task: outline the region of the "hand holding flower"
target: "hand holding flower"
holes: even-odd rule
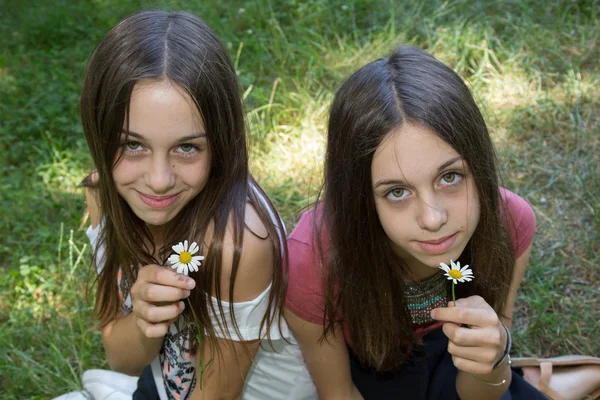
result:
[[[446,322],[443,326],[443,332],[449,338],[448,351],[452,356],[453,362],[457,369],[479,375],[489,374],[498,361],[502,358],[508,338],[506,332],[493,308],[480,296],[472,296],[463,299],[459,299],[455,302],[451,302],[447,308],[436,308],[430,313],[433,319]]]
[[[140,329],[147,338],[160,338],[166,334],[170,323],[178,317],[185,307],[181,300],[187,297],[195,286],[194,280],[157,265],[146,265],[139,270],[137,279],[131,290],[131,295],[133,299],[133,314]]]

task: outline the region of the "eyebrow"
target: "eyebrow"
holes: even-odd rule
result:
[[[194,133],[190,135],[182,137],[178,139],[178,142],[183,142],[195,139],[203,138],[207,137],[207,134],[203,132],[197,132],[199,133]],[[122,130],[122,134],[124,134],[131,137],[143,140],[145,139],[144,136],[138,133],[131,131],[127,132]]]
[[[406,183],[402,180],[398,179],[384,179],[386,180],[381,180],[376,183],[374,187],[375,188],[386,185],[395,184],[402,184]],[[453,158],[445,162],[438,167],[438,173],[440,172],[449,166],[460,160],[464,160],[463,159],[462,155],[457,157]]]

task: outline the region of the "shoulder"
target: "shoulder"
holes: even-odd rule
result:
[[[531,206],[526,200],[514,193],[504,188],[500,188],[501,202],[501,210],[505,224],[513,242],[513,247],[515,251],[515,257],[517,258],[531,245],[536,229],[536,219],[535,214]]]
[[[267,228],[255,209],[250,204],[246,204],[243,237],[243,244],[240,249],[234,238],[234,218],[230,216],[224,235],[221,271],[221,299],[230,302],[242,302],[252,300],[265,291],[271,282],[274,268],[274,244],[268,233]],[[240,256],[239,263],[237,267],[233,298],[229,299],[230,278],[233,272],[235,250],[239,248]]]
[[[98,198],[98,190],[97,186],[98,180],[98,176],[97,172],[93,172],[84,179],[81,184],[85,189],[86,203],[87,207],[86,212],[87,216],[83,218],[85,219],[88,215],[89,217],[92,228],[95,228],[100,222],[102,216],[101,216]],[[84,223],[85,221],[81,222]]]

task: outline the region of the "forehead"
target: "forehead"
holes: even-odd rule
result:
[[[375,151],[372,162],[372,172],[373,182],[379,179],[401,179],[415,182],[425,177],[429,179],[429,174],[437,174],[439,166],[445,162],[454,158],[459,157],[459,153],[432,131],[424,126],[405,124],[399,128],[389,133]]]
[[[160,81],[140,81],[134,86],[129,105],[129,130],[138,133],[151,136],[159,134],[169,136],[187,134],[203,130],[203,122],[192,98],[185,90],[175,83],[168,80]]]

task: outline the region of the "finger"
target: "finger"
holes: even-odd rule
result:
[[[168,302],[173,302],[187,298],[190,294],[190,290],[182,289],[176,287],[153,284],[145,284],[138,289],[134,295],[134,300],[140,300],[151,303]]]
[[[452,322],[458,324],[466,324],[466,325],[483,327],[488,326],[495,326],[498,322],[498,318],[496,314],[492,309],[476,308],[470,308],[455,306],[457,307],[447,307],[437,308],[431,311],[431,317],[436,320],[448,322]]]
[[[460,357],[456,356],[452,356],[452,360],[457,369],[466,372],[476,374],[489,374],[492,370],[492,366],[490,365],[480,363],[475,361]]]
[[[140,269],[138,279],[142,279],[147,282],[158,284],[165,286],[171,286],[183,289],[192,290],[195,286],[195,281],[191,278],[177,273],[169,267],[164,267],[156,265],[148,265]]]
[[[168,330],[169,323],[150,324],[142,319],[136,319],[136,322],[139,328],[146,337],[151,338],[160,338],[165,336]]]
[[[449,342],[448,347],[448,352],[454,356],[470,360],[488,366],[492,367],[495,363],[498,357],[497,349],[490,347],[469,347],[459,346],[452,342]]]
[[[457,299],[455,305],[460,307],[473,308],[491,308],[487,302],[480,296],[476,295],[472,296],[471,296],[464,298]]]
[[[145,303],[141,306],[136,307],[136,316],[151,324],[171,321],[177,318],[185,308],[184,302],[177,302],[162,306],[148,305],[150,304]]]
[[[502,339],[499,329],[493,328],[478,328],[480,327],[473,328],[461,327],[453,323],[445,323],[442,328],[443,332],[448,338],[452,342],[456,345],[470,347],[468,346],[490,347],[495,349],[501,347]]]

